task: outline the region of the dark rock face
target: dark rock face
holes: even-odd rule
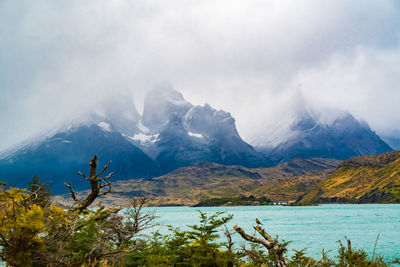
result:
[[[96,125],[86,125],[60,132],[50,137],[35,145],[30,145],[15,152],[0,160],[0,177],[4,178],[9,184],[24,187],[29,183],[34,175],[37,174],[45,181],[49,181],[52,192],[57,194],[66,192],[63,183],[71,181],[76,190],[86,189],[87,184],[81,177],[76,175],[77,171],[81,171],[87,174],[90,158],[96,154],[99,158],[99,166],[106,165],[111,159],[113,163],[109,166],[109,171],[115,171],[116,175],[115,179],[130,179],[136,177],[149,177],[160,175],[161,171],[159,165],[138,148],[129,142],[119,132],[109,132]]]
[[[290,127],[294,134],[286,141],[268,151],[264,151],[269,158],[276,162],[282,162],[287,161],[296,157],[309,158],[314,158],[318,157],[344,160],[353,157],[365,155],[373,155],[390,151],[392,150],[382,139],[365,124],[358,122],[350,113],[338,118],[328,125],[324,124],[318,122],[307,113]]]
[[[377,188],[376,188],[371,191],[367,193],[358,199],[357,203],[363,204],[372,203],[388,203],[392,201],[394,197],[390,192],[388,192],[382,191]]]
[[[161,166],[167,172],[182,166],[186,166],[196,163],[206,161],[230,165],[242,165],[248,167],[254,167],[271,166],[272,162],[258,152],[251,146],[242,140],[236,129],[235,120],[231,117],[230,113],[215,110],[207,104],[203,106],[193,106],[184,99],[181,94],[169,88],[164,91],[157,89],[150,92],[146,98],[142,122],[149,130],[149,134],[157,136],[157,140],[153,142],[136,142],[136,144],[151,155]]]

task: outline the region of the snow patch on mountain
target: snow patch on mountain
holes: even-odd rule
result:
[[[112,128],[110,124],[106,122],[101,122],[97,124],[97,125],[105,131],[110,132],[112,131]]]
[[[188,135],[194,137],[199,138],[203,138],[205,137],[201,134],[197,133],[188,132]]]
[[[125,137],[130,139],[134,141],[136,141],[142,144],[149,143],[147,142],[154,143],[158,141],[159,141],[159,134],[153,134],[151,135],[142,133],[138,133],[133,136],[129,136],[125,134],[121,134]]]

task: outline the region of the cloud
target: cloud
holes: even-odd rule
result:
[[[337,106],[348,110],[365,119],[378,131],[385,132],[397,129],[399,109],[394,101],[400,97],[397,63],[400,55],[399,32],[400,4],[396,1],[308,1],[262,0],[246,1],[174,1],[144,0],[140,1],[107,0],[99,1],[15,1],[9,0],[0,2],[0,85],[1,149],[34,135],[82,111],[86,110],[116,91],[129,89],[133,92],[140,112],[145,93],[161,81],[168,81],[194,104],[210,103],[214,107],[230,111],[236,119],[239,131],[246,139],[265,133],[282,119],[282,114],[290,113],[294,92],[300,87],[307,101],[315,105]]]

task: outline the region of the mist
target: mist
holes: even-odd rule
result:
[[[365,119],[377,133],[389,136],[400,133],[400,106],[397,101],[400,97],[400,3],[396,1],[371,1],[367,0],[343,1],[287,1],[281,0],[259,1],[120,1],[116,0],[90,1],[10,1],[0,1],[0,151],[49,129],[83,112],[93,109],[111,96],[128,92],[132,94],[139,113],[142,113],[144,94],[161,83],[168,82],[193,104],[208,103],[215,108],[229,111],[236,120],[238,131],[245,140],[252,140],[255,136],[268,135],[285,124],[296,110],[301,92],[304,103],[316,109],[332,109],[347,110],[359,118]]]

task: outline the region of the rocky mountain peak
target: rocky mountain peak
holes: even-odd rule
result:
[[[236,128],[234,119],[229,112],[214,109],[210,105],[206,104],[203,106],[194,106],[190,108],[184,117],[183,122],[185,126],[188,130],[192,132],[199,133],[205,136],[230,135],[238,135]]]
[[[318,122],[311,116],[309,112],[304,112],[302,116],[300,116],[294,121],[290,127],[292,131],[304,131],[311,130],[315,127],[317,126]]]

